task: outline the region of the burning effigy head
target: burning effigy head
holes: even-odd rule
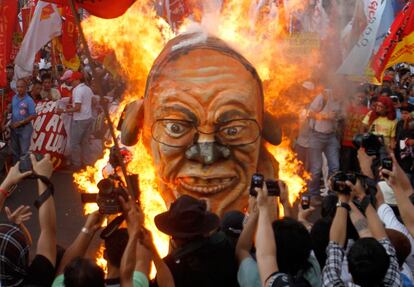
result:
[[[179,36],[169,41],[155,61],[148,76],[144,98],[131,103],[126,107],[121,134],[123,143],[127,145],[135,145],[141,135],[144,144],[152,157],[156,172],[159,190],[167,205],[183,194],[206,199],[212,211],[221,214],[226,211],[236,209],[240,210],[246,207],[251,176],[258,171],[271,180],[277,176],[276,162],[265,147],[265,141],[275,145],[281,142],[281,132],[274,119],[265,113],[262,83],[256,69],[238,52],[220,39],[203,33],[192,33]]]

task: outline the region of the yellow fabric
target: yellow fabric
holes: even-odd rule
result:
[[[402,38],[402,39],[396,46],[389,60],[381,74],[381,79],[383,78],[383,74],[385,70],[399,63],[410,63],[414,64],[414,31],[408,35]]]
[[[389,120],[388,118],[384,117],[378,117],[369,127],[369,131],[376,135],[382,135],[384,138],[384,145],[389,146],[392,138],[395,138],[396,130],[397,120]],[[368,125],[369,121],[369,117],[370,113],[369,113],[364,117],[363,122],[363,124]]]

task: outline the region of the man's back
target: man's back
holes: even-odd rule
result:
[[[92,118],[92,101],[93,93],[91,89],[86,85],[83,83],[81,83],[73,89],[73,103],[76,104],[81,104],[81,108],[80,112],[74,112],[73,115],[73,119],[76,120],[86,120]]]
[[[164,260],[170,269],[175,281],[175,286],[196,286],[200,287],[207,286],[224,286],[228,287],[237,286],[237,264],[234,256],[234,252],[229,241],[221,231],[208,238],[189,243],[176,250],[171,254],[164,258]]]

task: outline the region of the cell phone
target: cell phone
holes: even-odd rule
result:
[[[383,158],[381,161],[381,167],[384,169],[388,169],[386,170],[392,171],[393,167],[392,159],[390,158]],[[388,175],[383,173],[381,174],[386,178],[388,178]]]
[[[266,182],[266,186],[268,191],[268,196],[275,196],[279,197],[280,195],[280,188],[278,182],[278,180],[272,180],[268,179],[264,182]]]
[[[301,202],[302,209],[305,210],[310,208],[310,203],[311,199],[310,196],[304,195],[302,195]]]
[[[33,169],[31,160],[29,152],[28,154],[26,154],[20,158],[19,169],[20,172],[23,173],[29,171],[30,171]],[[41,160],[44,156],[41,154],[34,154],[36,158],[37,161]]]
[[[250,189],[249,194],[252,196],[257,197],[257,193],[255,190],[256,186],[258,188],[263,188],[264,178],[264,176],[263,175],[259,173],[256,173],[252,175]]]

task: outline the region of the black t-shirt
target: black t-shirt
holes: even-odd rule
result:
[[[218,232],[208,238],[192,242],[176,250],[171,254],[164,258],[165,263],[167,264],[174,278],[175,286],[186,287],[209,287],[213,286],[218,287],[237,287],[237,263],[234,255],[234,251],[230,242],[223,232]]]
[[[30,265],[27,271],[27,275],[24,280],[22,286],[45,286],[50,287],[54,281],[56,269],[53,265],[47,258],[42,255],[36,255]]]

